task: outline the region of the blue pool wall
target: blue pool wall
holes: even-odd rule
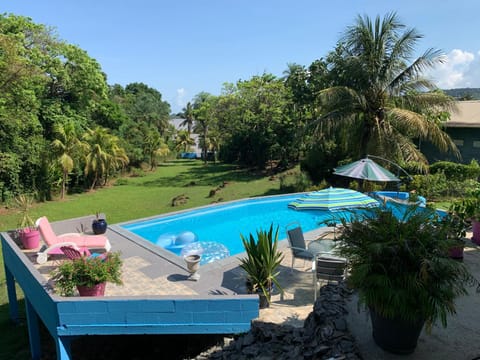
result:
[[[377,197],[378,199],[378,196],[389,197],[394,199],[405,200],[405,201],[409,200],[410,196],[410,192],[390,191],[375,191],[370,193],[373,197]],[[426,198],[422,196],[419,195],[418,198],[419,203],[423,206],[426,205]]]

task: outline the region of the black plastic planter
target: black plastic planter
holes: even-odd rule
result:
[[[375,343],[384,350],[392,353],[405,355],[413,353],[417,345],[418,339],[424,325],[424,321],[422,320],[413,323],[400,319],[387,319],[380,315],[370,308],[373,336]]]

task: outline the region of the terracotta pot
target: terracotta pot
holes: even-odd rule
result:
[[[21,230],[20,234],[20,238],[23,246],[26,249],[35,249],[39,248],[40,240],[40,234],[38,230],[36,229],[24,228],[26,229]]]
[[[478,221],[474,220],[472,223],[472,234],[473,232],[472,238],[472,242],[473,242],[478,245],[480,245],[480,221]]]
[[[76,285],[79,292],[80,296],[104,296],[105,292],[106,284],[106,282],[105,282],[94,285],[93,287],[83,286]]]
[[[450,258],[458,260],[462,260],[464,256],[464,246],[463,244],[450,248],[449,250],[449,254]]]

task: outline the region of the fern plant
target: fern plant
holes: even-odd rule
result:
[[[347,221],[342,219],[344,230],[340,237],[339,253],[349,259],[350,269],[348,283],[358,291],[360,303],[372,309],[385,318],[405,320],[412,323],[421,320],[425,321],[427,331],[431,330],[431,326],[439,319],[443,326],[447,327],[447,315],[456,313],[454,300],[457,296],[467,294],[467,286],[479,283],[469,272],[464,264],[449,258],[448,249],[451,245],[451,240],[447,238],[451,230],[448,222],[443,222],[433,209],[414,206],[405,212],[404,217],[397,218],[392,209],[379,208],[367,214]]]

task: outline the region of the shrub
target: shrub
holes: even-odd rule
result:
[[[445,161],[440,161],[433,163],[430,167],[430,171],[433,175],[442,172],[443,172],[448,180],[463,181],[469,179],[478,179],[480,175],[480,166],[476,160],[472,160],[468,165],[457,163]]]
[[[317,141],[307,152],[305,157],[301,162],[301,170],[306,172],[313,181],[313,182],[317,183],[323,180],[331,182],[333,178],[332,169],[338,165],[341,165],[340,160],[345,159],[345,154],[337,143],[331,139],[327,141]],[[352,162],[348,158],[345,163]]]
[[[372,212],[348,221],[341,219],[344,229],[340,238],[339,252],[349,260],[350,267],[349,284],[359,290],[359,302],[371,308],[386,318],[394,319],[398,318],[414,323],[418,318],[427,322],[427,331],[438,320],[446,327],[448,315],[456,314],[454,301],[457,296],[467,294],[467,286],[477,285],[478,281],[471,275],[465,265],[448,257],[448,250],[452,243],[446,238],[451,231],[450,224],[442,222],[433,209],[412,207],[401,218],[397,218],[392,209],[375,208]]]
[[[428,199],[437,198],[448,192],[448,185],[446,177],[443,171],[435,174],[421,175],[414,175],[412,181],[409,185],[409,189],[414,189],[420,194]]]
[[[120,285],[122,284],[121,276],[122,262],[119,252],[108,252],[105,257],[100,256],[94,257],[89,257],[83,256],[77,259],[65,261],[57,268],[52,272],[52,278],[55,282],[55,286],[63,296],[73,296],[76,286],[86,286],[91,287],[97,284],[105,282],[109,282]]]
[[[413,176],[413,180],[409,185],[407,190],[411,190],[415,189],[420,195],[424,196],[428,199],[452,197],[465,197],[475,189],[478,184],[476,180],[469,179],[465,180],[448,180],[443,172],[438,172],[440,173],[425,175],[417,175]]]
[[[142,177],[146,176],[144,171],[142,169],[136,168],[134,168],[131,170],[130,177]]]
[[[119,178],[119,180],[118,178],[114,184],[116,186],[128,185],[129,183],[128,179],[124,178]]]
[[[287,193],[292,192],[303,192],[309,190],[313,185],[307,173],[297,170],[293,170],[281,175],[280,177],[280,190]]]

